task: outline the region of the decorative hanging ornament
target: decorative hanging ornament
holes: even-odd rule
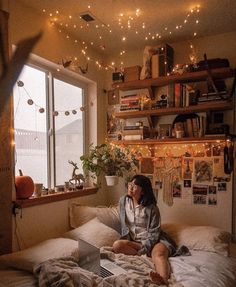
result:
[[[45,109],[44,111],[44,108],[40,108],[39,111],[40,113],[44,113]]]
[[[19,87],[23,87],[24,86],[24,82],[19,80],[20,81],[17,81],[18,88]]]
[[[30,105],[33,105],[34,103],[32,99],[28,99],[27,103]]]
[[[59,115],[58,111],[54,111],[53,114],[53,116],[58,116]]]
[[[69,111],[65,111],[65,115],[68,116],[70,115],[70,112]]]
[[[73,115],[77,114],[77,111],[76,110],[72,110],[72,114],[75,114]]]

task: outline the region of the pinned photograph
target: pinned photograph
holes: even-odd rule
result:
[[[218,185],[218,191],[226,191],[227,189],[227,183],[225,182],[219,182]]]
[[[212,194],[208,196],[208,205],[214,206],[217,205],[217,198],[215,194]]]
[[[173,185],[173,197],[176,198],[180,198],[181,196],[182,191],[181,184],[177,182],[174,182]]]
[[[196,204],[206,204],[207,202],[208,185],[206,185],[194,184],[193,187],[193,203]]]
[[[184,188],[191,188],[192,184],[192,181],[190,180],[184,180]]]
[[[195,170],[195,181],[198,182],[212,182],[213,178],[213,160],[211,159],[206,159],[198,160],[199,159],[195,160],[195,166],[194,164]]]
[[[182,175],[183,179],[192,179],[193,169],[193,158],[184,158],[182,164]]]
[[[216,194],[216,186],[209,186],[208,190],[208,194]]]
[[[213,145],[212,152],[213,152],[213,156],[223,156],[224,152],[224,148],[223,148],[222,144],[215,144],[217,145]]]

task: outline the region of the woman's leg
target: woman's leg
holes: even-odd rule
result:
[[[122,240],[122,239],[120,240],[116,240],[113,244],[113,251],[116,253],[122,253],[128,255],[138,255],[138,251],[141,247],[141,244],[140,244],[136,242],[127,240]]]
[[[169,253],[169,251],[167,247],[162,243],[157,243],[152,250],[151,255],[153,262],[155,266],[156,272],[151,272],[150,275],[151,279],[156,282],[161,283],[164,281],[165,284],[168,284],[168,280],[170,276],[170,267],[168,259]]]

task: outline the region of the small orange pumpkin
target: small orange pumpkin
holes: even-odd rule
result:
[[[22,171],[20,169],[19,171],[20,176],[16,176],[15,180],[16,192],[16,198],[19,199],[26,199],[32,196],[32,195],[34,191],[34,183],[31,177],[23,175]]]

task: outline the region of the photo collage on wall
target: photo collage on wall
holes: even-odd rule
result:
[[[182,199],[195,205],[217,206],[219,194],[225,192],[229,189],[231,178],[230,174],[224,174],[224,159],[223,155],[224,147],[224,143],[205,144],[203,148],[199,151],[197,147],[190,152],[183,151],[187,146],[183,147],[182,155],[178,156],[174,156],[172,155],[167,157],[161,156],[155,154],[154,157],[143,157],[140,166],[140,172],[150,178],[157,196],[160,190],[163,194],[163,198],[172,196],[172,200],[178,199]]]

